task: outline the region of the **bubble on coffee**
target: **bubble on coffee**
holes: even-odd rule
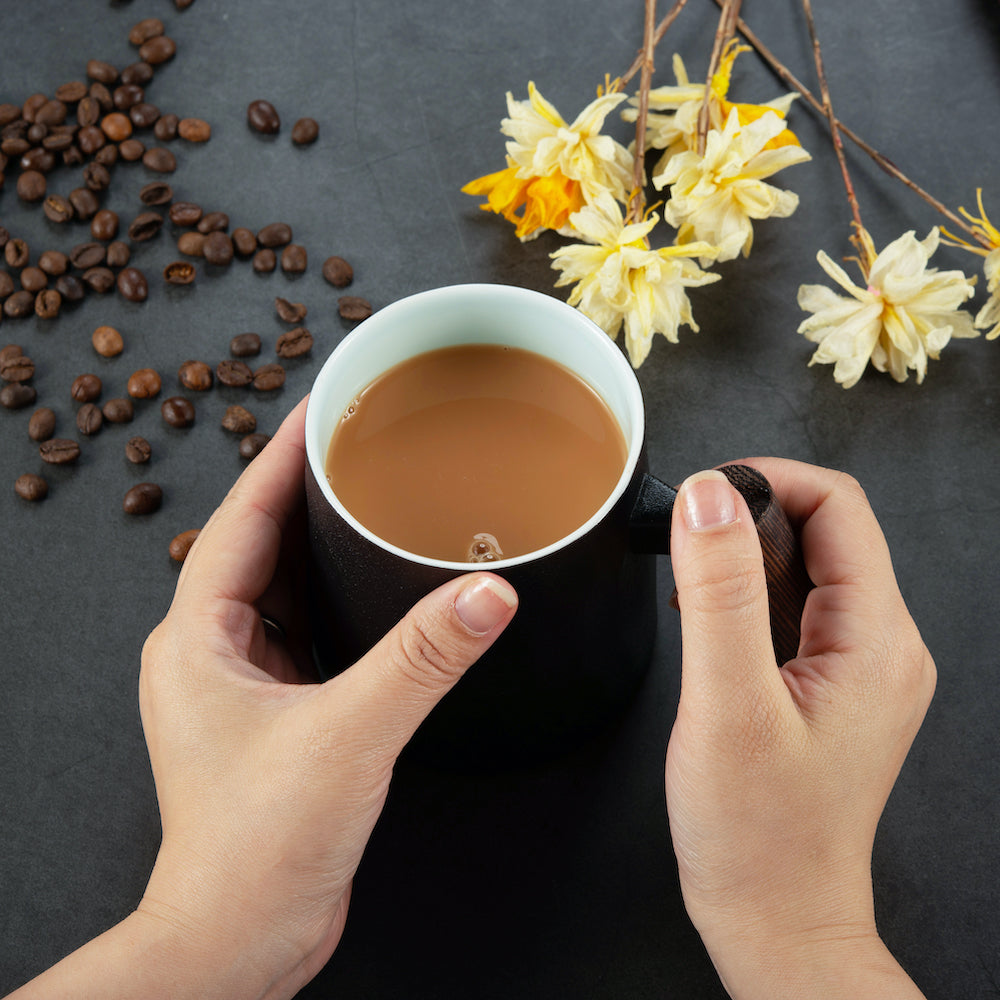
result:
[[[468,547],[466,561],[472,563],[483,563],[499,561],[503,558],[503,552],[495,535],[487,532],[479,532],[474,535]]]

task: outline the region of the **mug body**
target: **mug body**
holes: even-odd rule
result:
[[[506,578],[519,593],[519,609],[504,633],[433,711],[411,743],[411,752],[442,766],[462,768],[523,763],[566,750],[607,724],[630,702],[649,662],[656,626],[654,558],[630,546],[630,520],[646,468],[643,407],[637,379],[619,348],[592,321],[556,298],[512,286],[472,284],[435,289],[405,298],[373,314],[344,339],[324,365],[312,388],[306,416],[306,483],[310,546],[310,611],[317,664],[324,679],[349,666],[375,644],[426,593],[459,574],[486,568]],[[373,380],[400,362],[424,352],[463,344],[499,344],[522,348],[551,358],[579,375],[604,399],[620,425],[628,447],[625,469],[601,508],[580,529],[533,553],[479,565],[433,559],[405,551],[377,537],[347,511],[328,482],[324,468],[330,439],[344,412]],[[405,498],[407,483],[399,482],[400,495]]]

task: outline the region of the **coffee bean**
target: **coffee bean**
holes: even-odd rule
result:
[[[148,286],[146,278],[142,271],[130,266],[120,271],[117,278],[117,288],[122,297],[131,302],[142,302],[146,300],[148,293]]]
[[[118,79],[118,70],[110,63],[95,59],[90,59],[86,65],[86,74],[91,79],[106,84],[112,84]]]
[[[69,259],[66,254],[59,251],[50,250],[42,253],[38,260],[38,266],[47,274],[52,277],[58,277],[66,272],[69,266]],[[2,291],[0,291],[0,297],[2,297]]]
[[[276,110],[271,103],[265,100],[254,100],[248,105],[247,116],[248,125],[257,132],[264,134],[276,134],[280,129],[280,118]]]
[[[94,330],[91,338],[93,348],[100,356],[108,358],[119,355],[123,351],[124,343],[121,333],[116,329],[108,325],[101,325]]]
[[[70,392],[71,398],[80,403],[92,402],[100,397],[103,387],[102,379],[97,375],[90,372],[76,377],[71,385]]]
[[[144,86],[152,77],[152,66],[143,62],[139,62],[123,69],[120,85],[114,88],[111,95],[114,107],[119,111],[124,113],[145,100]]]
[[[17,194],[24,201],[30,203],[36,203],[44,199],[47,189],[47,183],[44,174],[36,170],[30,169],[24,171],[19,175],[16,185]]]
[[[87,93],[88,85],[82,81],[71,81],[59,86],[56,90],[54,95],[56,99],[65,103],[75,103],[82,99]]]
[[[277,340],[276,352],[279,357],[287,359],[300,357],[310,352],[313,346],[313,338],[309,330],[303,327],[297,327],[281,334]]]
[[[110,268],[103,266],[88,268],[81,277],[82,282],[93,291],[101,294],[105,294],[115,287],[115,274]]]
[[[34,309],[36,316],[42,319],[52,319],[57,317],[61,309],[62,297],[58,291],[54,289],[43,289],[37,293],[35,300]]]
[[[74,142],[75,133],[69,132],[54,132],[43,138],[42,145],[45,150],[53,154],[65,153],[73,146]]]
[[[35,371],[34,363],[30,358],[22,354],[7,356],[0,360],[0,378],[8,382],[27,382],[33,378]]]
[[[19,345],[15,344],[8,344],[1,348],[0,349],[0,362],[10,358],[19,357],[24,354],[23,348]]]
[[[128,230],[129,238],[134,242],[143,242],[153,238],[158,234],[163,224],[163,216],[156,212],[148,211],[139,214],[130,224]]]
[[[173,203],[169,210],[169,219],[174,225],[183,226],[192,226],[198,223],[203,214],[202,208],[195,203],[182,201]]]
[[[173,58],[176,52],[176,44],[173,39],[165,35],[160,35],[148,40],[140,46],[139,53],[143,60],[153,66],[159,66]]]
[[[31,440],[38,442],[47,440],[53,436],[56,424],[56,416],[54,411],[46,406],[36,410],[29,419],[28,430],[28,435]]]
[[[131,422],[134,417],[134,405],[131,399],[127,397],[116,397],[106,401],[102,409],[104,420],[112,424],[119,424]]]
[[[111,241],[117,236],[119,227],[119,218],[116,212],[107,209],[102,209],[97,212],[91,221],[90,228],[91,234],[96,241]]]
[[[176,158],[172,152],[164,147],[153,147],[145,152],[142,156],[143,165],[148,169],[161,173],[170,173],[176,170]]]
[[[5,299],[3,303],[3,314],[10,318],[23,318],[32,314],[34,307],[34,294],[24,290],[18,290]]]
[[[173,197],[173,190],[170,184],[162,181],[153,181],[143,186],[139,194],[140,200],[145,204],[151,206],[161,206],[170,202]]]
[[[19,166],[23,172],[41,173],[43,182],[45,180],[44,175],[53,170],[57,162],[55,154],[40,145],[26,151],[19,160]],[[32,199],[24,198],[24,200],[40,201],[40,196]]]
[[[261,349],[261,339],[259,335],[255,333],[249,332],[234,336],[230,342],[230,351],[233,356],[238,357],[242,357],[255,356],[259,354]]]
[[[35,93],[28,97],[22,105],[22,116],[26,122],[35,122],[37,111],[48,101],[48,97],[42,93]]]
[[[165,282],[169,285],[189,285],[193,283],[195,279],[196,273],[195,267],[187,261],[174,261],[166,266],[163,271],[163,275]]]
[[[188,360],[181,365],[178,372],[178,379],[183,387],[193,391],[206,391],[212,387],[214,380],[212,369],[204,362]]]
[[[219,230],[215,230],[207,234],[203,248],[203,256],[208,263],[217,266],[228,266],[232,261],[234,254],[232,241],[228,234]]]
[[[222,427],[229,431],[243,435],[253,432],[256,428],[256,419],[250,411],[240,405],[234,405],[227,408],[221,422]]]
[[[129,108],[128,113],[130,119],[136,129],[146,129],[152,126],[160,116],[160,111],[158,107],[146,101],[141,101]]]
[[[319,125],[314,119],[306,117],[296,121],[292,129],[291,136],[292,142],[298,145],[304,145],[314,143],[318,137],[319,131]]]
[[[257,251],[252,260],[252,267],[255,273],[270,273],[275,270],[277,263],[276,255],[273,249],[268,248],[264,248]]]
[[[252,433],[241,439],[239,446],[239,454],[243,459],[251,460],[259,454],[270,440],[270,436],[262,433]]]
[[[64,302],[75,303],[82,301],[85,296],[85,287],[82,283],[76,276],[69,274],[59,276],[56,280],[55,285],[56,290],[60,293]]]
[[[95,125],[88,125],[81,128],[77,135],[77,145],[81,152],[87,156],[94,155],[105,146],[108,140],[105,132]]]
[[[339,256],[334,255],[325,260],[322,269],[322,273],[327,282],[336,287],[345,287],[353,281],[353,269],[349,262]]]
[[[289,244],[282,249],[281,260],[281,267],[284,272],[295,274],[303,273],[307,268],[308,257],[306,249],[302,246],[298,244]]]
[[[242,257],[250,257],[257,251],[257,243],[255,234],[247,228],[243,227],[239,227],[234,229],[231,235],[235,253]]]
[[[179,121],[177,128],[177,134],[183,139],[190,142],[197,143],[208,141],[211,136],[211,127],[209,123],[199,118],[184,118]]]
[[[86,403],[77,411],[76,420],[76,425],[80,433],[89,436],[95,434],[100,430],[103,423],[103,416],[100,408],[95,403]]]
[[[21,108],[14,104],[7,102],[0,104],[0,129],[21,118]]]
[[[154,134],[157,139],[162,142],[171,141],[177,137],[179,126],[179,117],[175,114],[169,113],[160,116],[153,127]]]
[[[48,485],[45,479],[39,475],[32,473],[24,473],[15,481],[14,488],[17,495],[27,501],[36,502],[44,499],[48,492]]]
[[[101,114],[100,106],[94,98],[88,95],[83,98],[78,104],[76,113],[78,126],[81,128],[92,128],[96,126],[100,120]]]
[[[244,362],[232,360],[223,360],[216,366],[216,377],[221,384],[231,387],[241,387],[249,385],[253,380],[253,372]]]
[[[225,212],[215,211],[204,214],[197,224],[197,230],[202,233],[207,234],[217,230],[224,231],[228,229],[229,225],[229,217]]]
[[[276,311],[279,318],[285,322],[294,323],[301,323],[307,314],[307,307],[301,303],[293,303],[288,300],[281,297],[275,297],[275,303]]]
[[[9,383],[0,388],[0,405],[8,409],[19,409],[34,403],[37,398],[37,392],[33,386],[23,383]]]
[[[0,270],[0,301],[4,300],[15,291],[15,287],[14,281],[10,273],[4,270]]]
[[[68,199],[77,218],[86,221],[90,220],[100,208],[100,204],[95,193],[88,188],[84,187],[75,189],[69,193]]]
[[[58,438],[52,438],[40,444],[39,453],[42,460],[49,464],[63,465],[74,463],[80,456],[80,445],[74,440]]]
[[[170,558],[177,562],[183,562],[186,558],[193,544],[200,532],[200,529],[190,529],[175,536],[171,541],[168,548]]]
[[[143,437],[139,436],[135,436],[126,443],[125,452],[127,459],[134,464],[144,464],[150,461],[152,451],[150,443]]]
[[[293,235],[291,227],[287,223],[275,222],[264,226],[257,234],[257,242],[261,247],[272,248],[283,246],[291,242]]]
[[[153,483],[146,482],[137,484],[129,489],[124,496],[122,506],[125,513],[131,515],[148,515],[158,510],[162,503],[163,494],[161,487]]]
[[[131,251],[129,245],[123,241],[119,240],[115,240],[108,244],[106,256],[106,261],[108,266],[114,268],[123,268],[128,266],[131,256]]]
[[[155,397],[160,391],[162,382],[160,376],[154,369],[144,368],[136,371],[128,378],[127,391],[131,398],[142,399]]]
[[[27,243],[23,239],[17,238],[13,238],[8,240],[4,247],[4,255],[6,263],[13,268],[22,268],[27,265],[30,257],[30,251]]]
[[[204,254],[204,248],[206,240],[205,234],[191,231],[181,234],[177,241],[177,248],[179,252],[188,256],[193,256],[202,257]]]
[[[149,17],[138,22],[132,26],[128,34],[128,41],[137,48],[150,39],[164,34],[165,28],[163,23],[159,18]]]
[[[70,251],[69,258],[72,265],[79,270],[86,270],[104,263],[106,256],[106,249],[101,243],[91,241],[77,245]]]
[[[357,296],[343,296],[338,299],[338,309],[340,316],[344,319],[352,321],[359,321],[365,319],[371,315],[373,311],[371,304],[365,299]]]
[[[55,125],[60,125],[66,121],[68,110],[64,102],[57,99],[53,99],[45,102],[38,110],[35,116],[35,121],[42,124],[50,126]]]
[[[100,126],[105,135],[113,142],[123,142],[131,136],[133,130],[133,126],[129,116],[119,111],[106,114],[101,121]]]
[[[90,190],[99,193],[107,190],[110,185],[110,174],[107,167],[97,161],[93,161],[84,168],[83,176],[86,187]]]
[[[32,293],[36,293],[47,286],[48,278],[45,272],[38,267],[34,266],[28,266],[21,271],[20,278],[20,282],[23,289]]]
[[[161,415],[163,419],[169,426],[180,429],[188,428],[194,424],[196,415],[194,406],[186,397],[175,396],[165,399],[161,405]]]
[[[260,367],[253,372],[253,388],[260,391],[273,391],[281,387],[285,380],[285,370],[280,364],[270,363]]]
[[[144,157],[146,153],[146,147],[141,141],[135,138],[129,138],[120,143],[118,148],[121,158],[126,162],[136,162]]]

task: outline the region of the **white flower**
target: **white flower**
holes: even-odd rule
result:
[[[659,219],[654,213],[641,223],[625,225],[618,203],[606,191],[572,217],[571,223],[590,244],[573,244],[552,253],[553,267],[561,272],[556,287],[577,283],[567,300],[601,327],[614,340],[624,324],[626,348],[633,366],[638,368],[647,357],[654,333],[661,333],[669,342],[678,343],[678,328],[683,323],[698,331],[685,289],[717,281],[720,275],[703,272],[691,258],[712,259],[716,249],[702,242],[650,250],[645,239]]]
[[[797,194],[770,186],[763,179],[788,166],[810,160],[810,155],[798,145],[764,148],[785,129],[783,119],[770,111],[743,126],[734,107],[729,113],[723,130],[709,129],[704,157],[690,149],[671,158],[663,171],[652,178],[657,190],[671,185],[671,197],[664,209],[664,219],[679,230],[677,242],[704,241],[719,247],[719,261],[732,259],[740,253],[749,254],[753,238],[752,220],[790,216],[798,204]]]
[[[854,284],[843,269],[821,250],[816,256],[821,266],[849,295],[843,296],[822,285],[801,285],[797,299],[800,308],[814,314],[797,328],[809,340],[818,344],[809,364],[834,364],[834,379],[848,389],[858,381],[870,361],[877,370],[890,373],[897,382],[906,381],[909,369],[916,371],[918,385],[925,377],[928,358],[936,359],[952,337],[977,337],[971,315],[958,307],[973,295],[975,282],[960,271],[939,271],[926,265],[939,244],[939,231],[935,227],[922,242],[916,239],[913,231],[906,232],[876,256],[870,236],[862,229],[859,234],[865,250],[862,270],[868,272],[865,288]]]
[[[989,297],[976,316],[975,321],[976,329],[987,329],[986,340],[993,340],[1000,336],[1000,246],[987,254],[983,265]]]

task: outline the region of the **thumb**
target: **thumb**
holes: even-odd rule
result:
[[[395,758],[436,704],[493,643],[510,621],[517,607],[517,595],[509,583],[491,573],[470,573],[448,582],[418,602],[390,632],[360,660],[335,679],[337,704],[348,709],[359,741]]]
[[[755,700],[780,681],[771,638],[767,590],[761,548],[754,522],[745,500],[720,471],[708,471],[691,476],[679,489],[671,525],[671,559],[681,617],[682,649],[682,696],[706,698],[714,716],[727,705]]]

